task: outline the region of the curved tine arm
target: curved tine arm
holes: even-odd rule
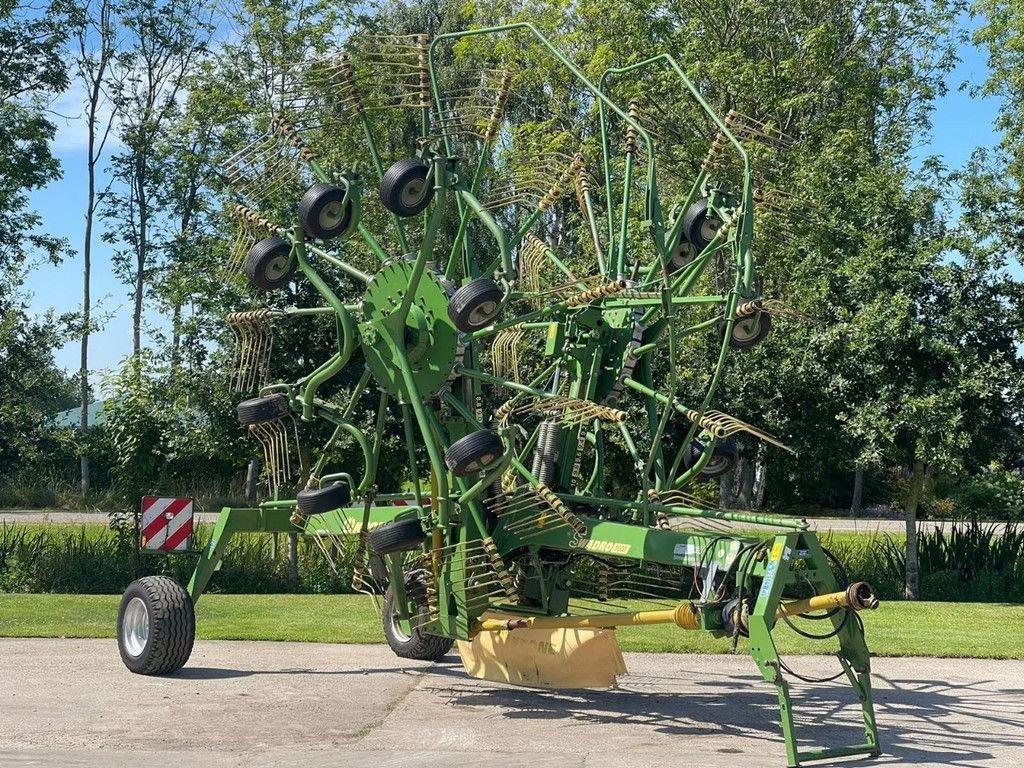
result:
[[[623,67],[611,67],[605,70],[601,78],[601,89],[605,88],[608,78],[613,75],[623,74],[654,65],[659,62],[665,62],[678,76],[700,106],[736,149],[743,161],[745,175],[749,175],[749,160],[746,150],[720,117],[707,103],[686,75],[673,56],[667,53],[662,53],[637,63]]]
[[[502,271],[506,281],[511,280],[514,272],[509,249],[507,236],[504,230],[476,197],[460,183],[457,188],[459,198],[467,205],[470,210],[490,232],[493,236],[498,246]]]
[[[555,59],[567,69],[601,102],[636,130],[643,139],[649,155],[653,155],[653,143],[648,133],[624,111],[606,96],[588,79],[584,73],[567,58],[532,24],[527,21],[504,25],[442,34],[433,38],[428,53],[428,64],[431,76],[431,87],[436,107],[440,114],[442,110],[441,94],[437,79],[434,75],[434,58],[435,48],[439,42],[446,40],[454,40],[468,37],[501,33],[521,29],[527,30],[541,43]]]

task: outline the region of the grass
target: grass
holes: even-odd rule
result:
[[[197,605],[197,633],[200,640],[256,640],[346,643],[378,643],[383,641],[379,620],[368,597],[356,595],[233,595],[206,594]],[[878,611],[863,614],[871,653],[877,656],[931,656],[965,658],[1024,659],[1024,648],[1019,639],[1024,633],[1024,605],[931,603],[885,603]],[[119,595],[0,594],[0,637],[51,637],[114,638]],[[671,626],[619,629],[619,640],[624,651],[722,653],[728,651],[728,640],[717,640],[704,633],[683,631]],[[774,634],[780,651],[785,654],[829,653],[836,647],[835,640],[812,643],[780,625]]]

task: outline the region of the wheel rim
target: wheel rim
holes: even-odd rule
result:
[[[716,474],[724,472],[728,467],[728,459],[720,455],[713,455],[704,468],[704,472],[710,474]]]
[[[269,262],[265,270],[265,276],[269,282],[275,282],[279,280],[287,273],[290,261],[289,256],[280,256]]]
[[[344,209],[340,201],[332,201],[325,206],[321,211],[318,217],[318,222],[321,228],[327,230],[334,230],[342,224],[344,217]]]
[[[136,658],[142,654],[148,642],[150,631],[150,617],[144,601],[138,597],[133,597],[124,612],[122,628],[122,644],[126,651],[131,657]]]
[[[695,256],[693,247],[690,243],[682,242],[676,249],[671,260],[670,265],[673,270],[678,270],[683,268],[690,264]]]
[[[755,316],[750,318],[734,322],[732,334],[734,340],[741,343],[745,343],[754,340],[757,336],[760,330],[760,325],[759,318]]]
[[[409,208],[413,208],[422,203],[427,191],[427,186],[424,179],[413,179],[403,187],[400,194],[400,200],[403,207]]]
[[[479,325],[487,323],[495,314],[497,307],[497,302],[489,300],[481,303],[472,310],[469,316],[470,322],[474,325]]]
[[[495,460],[495,455],[491,453],[488,453],[472,461],[465,465],[465,471],[470,472],[477,472],[491,464]]]
[[[401,625],[401,619],[397,611],[392,611],[391,616],[391,621],[392,631],[396,639],[403,643],[409,642],[412,639],[410,635],[406,634]]]
[[[700,226],[699,231],[701,238],[709,242],[715,238],[719,228],[719,224],[717,220],[711,219],[705,219]]]

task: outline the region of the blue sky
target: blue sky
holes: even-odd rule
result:
[[[26,289],[31,295],[31,308],[38,314],[52,308],[59,312],[78,311],[81,303],[81,259],[79,254],[83,238],[86,185],[85,168],[85,133],[79,121],[73,120],[59,126],[56,149],[64,168],[63,178],[34,193],[30,202],[41,213],[47,233],[67,238],[76,254],[56,267],[48,265],[38,266],[27,278]],[[999,107],[993,99],[973,99],[960,85],[982,83],[987,73],[986,59],[982,52],[967,44],[960,51],[961,61],[948,79],[949,93],[937,103],[932,136],[923,138],[917,150],[919,156],[940,155],[948,167],[956,167],[965,162],[976,147],[993,145],[996,141],[992,126]],[[90,342],[90,366],[93,371],[111,370],[130,352],[132,336],[130,288],[116,279],[110,264],[112,249],[97,236],[95,240],[92,276],[92,296],[100,303],[99,314],[110,315],[103,330],[93,336]],[[56,351],[57,363],[71,371],[78,370],[79,342],[73,342]],[[60,114],[75,114],[78,109],[73,94],[67,94],[53,106]],[[167,330],[167,320],[154,311],[145,318],[150,327]]]

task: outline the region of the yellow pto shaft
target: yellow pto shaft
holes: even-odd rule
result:
[[[839,608],[850,608],[856,611],[867,609],[873,610],[878,607],[879,602],[870,585],[864,582],[857,582],[849,586],[845,591],[816,596],[805,599],[785,602],[781,604],[777,612],[777,617],[798,615],[821,610],[833,610]]]
[[[675,623],[679,628],[697,630],[701,628],[700,613],[692,602],[684,602],[672,609],[604,614],[587,616],[537,617],[520,617],[508,619],[486,619],[476,622],[473,628],[474,633],[481,632],[507,631],[516,629],[609,628],[655,624],[666,624]]]
[[[480,620],[474,623],[471,633],[509,631],[519,629],[568,629],[579,628],[602,629],[630,626],[661,624],[674,624],[682,629],[697,630],[702,629],[700,609],[692,602],[683,602],[671,609],[603,614],[586,616],[568,616],[546,617],[538,616]],[[798,615],[813,611],[849,608],[853,610],[874,609],[878,607],[879,601],[868,583],[856,582],[844,591],[786,602],[779,606],[777,617]]]

